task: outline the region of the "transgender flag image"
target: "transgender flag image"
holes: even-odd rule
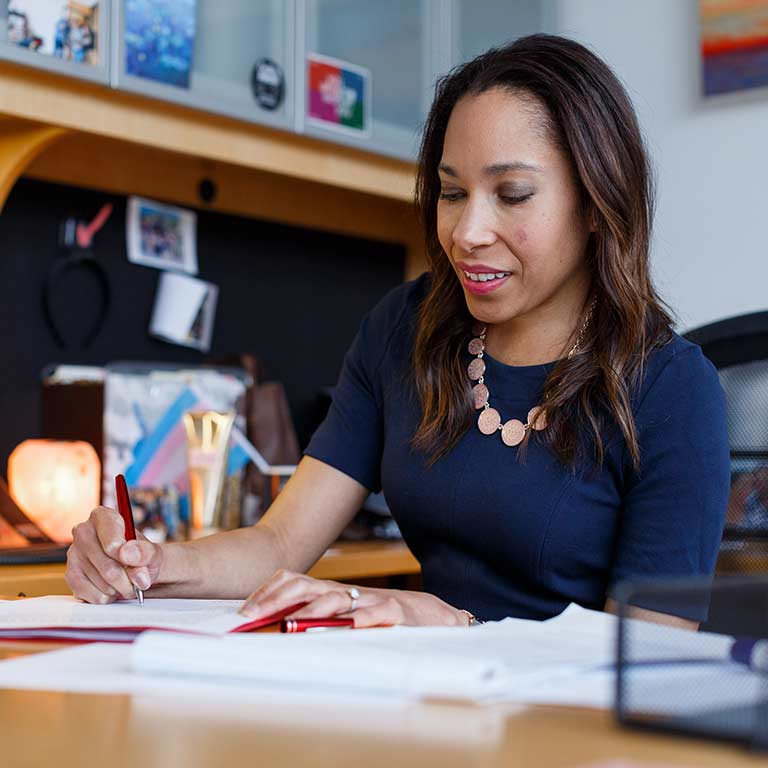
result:
[[[182,494],[188,491],[188,480],[186,450],[186,436],[183,423],[183,414],[190,410],[205,409],[209,407],[199,395],[191,388],[185,388],[167,410],[150,435],[138,442],[134,450],[134,461],[124,472],[128,487],[157,487],[174,485]],[[230,442],[227,471],[228,476],[238,471],[250,460],[241,444],[246,439],[240,430],[233,426],[233,432]]]

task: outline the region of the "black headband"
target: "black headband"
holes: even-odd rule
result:
[[[98,314],[92,326],[81,343],[79,348],[87,348],[92,344],[101,329],[109,309],[111,301],[111,291],[106,271],[102,265],[88,251],[77,250],[69,252],[66,256],[56,259],[50,266],[46,276],[43,288],[43,306],[46,322],[55,340],[60,347],[65,349],[70,346],[64,339],[55,318],[53,310],[53,299],[55,295],[56,287],[61,281],[65,274],[81,268],[88,270],[97,278],[100,288],[100,300]]]

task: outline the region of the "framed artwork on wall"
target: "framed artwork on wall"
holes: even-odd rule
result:
[[[700,40],[703,74],[704,96],[710,96],[768,87],[768,2],[764,0],[699,0]]]

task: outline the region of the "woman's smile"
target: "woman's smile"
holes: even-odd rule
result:
[[[465,262],[457,262],[456,265],[460,272],[465,289],[476,295],[481,295],[490,293],[503,285],[512,274],[512,272],[482,264],[471,265]]]

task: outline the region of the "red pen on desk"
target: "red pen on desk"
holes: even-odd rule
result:
[[[354,629],[354,620],[351,618],[327,618],[287,619],[281,621],[280,631],[284,633],[294,633],[325,629]]]
[[[126,541],[136,540],[136,536],[131,504],[126,482],[125,478],[122,474],[118,474],[115,479],[116,493],[118,509],[124,523]],[[143,605],[144,600],[143,591],[134,584],[134,590],[140,605]]]

